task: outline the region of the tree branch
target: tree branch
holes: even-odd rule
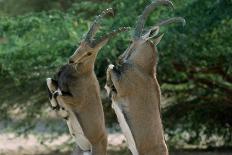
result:
[[[221,67],[222,66],[215,66],[208,68],[202,68],[194,66],[189,67],[187,68],[181,64],[179,64],[175,62],[172,63],[174,67],[177,71],[185,72],[194,73],[198,73],[213,74],[217,74],[221,76],[222,76],[222,78],[226,81],[230,83],[232,83],[232,76],[228,75]]]

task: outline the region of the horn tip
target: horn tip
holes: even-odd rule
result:
[[[168,0],[170,6],[174,9],[175,9],[175,7],[173,3],[173,2]]]
[[[179,19],[182,24],[182,26],[185,26],[186,24],[186,20],[184,18],[180,17],[179,18]]]
[[[172,9],[175,9],[175,7],[172,1],[168,0],[158,0],[151,3],[159,3],[170,6]]]

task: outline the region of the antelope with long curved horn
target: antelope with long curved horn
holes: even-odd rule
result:
[[[102,155],[106,155],[107,141],[107,136],[105,126],[104,116],[102,104],[100,96],[100,90],[98,81],[94,72],[94,65],[97,55],[100,50],[108,41],[111,38],[120,32],[126,31],[129,29],[124,27],[113,31],[109,33],[102,37],[98,40],[93,39],[96,33],[100,26],[99,22],[101,18],[108,14],[113,14],[113,9],[107,9],[98,16],[96,18],[91,27],[84,40],[81,41],[80,45],[74,53],[69,60],[69,64],[64,65],[60,70],[57,75],[57,81],[50,78],[47,79],[47,85],[49,89],[50,99],[53,109],[57,109],[58,114],[60,114],[66,120],[71,134],[76,140],[78,146],[76,152],[78,154],[83,154]]]
[[[168,149],[165,142],[164,135],[160,113],[160,95],[161,97],[160,88],[156,76],[157,60],[158,52],[156,47],[164,34],[159,35],[159,27],[168,24],[175,22],[180,22],[185,23],[184,19],[180,17],[171,18],[160,22],[151,28],[145,30],[144,27],[148,15],[159,6],[166,6],[173,7],[173,4],[167,0],[157,0],[146,7],[139,18],[135,27],[131,45],[127,49],[119,58],[119,63],[115,66],[111,64],[107,70],[107,81],[105,87],[112,101],[112,106],[117,116],[121,128],[126,138],[128,146],[133,155],[168,155]]]

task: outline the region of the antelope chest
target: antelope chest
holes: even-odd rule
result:
[[[128,146],[133,155],[138,155],[138,151],[137,150],[135,141],[132,133],[130,128],[128,124],[125,116],[123,112],[123,110],[120,105],[122,104],[121,100],[120,102],[118,101],[112,100],[112,108],[113,108],[115,112],[120,126],[128,144]]]

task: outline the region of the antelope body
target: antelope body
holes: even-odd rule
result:
[[[49,79],[47,80],[47,84],[50,92],[54,94],[54,92],[61,92],[55,96],[59,106],[61,106],[64,112],[67,116],[63,117],[67,120],[67,122],[70,132],[76,139],[78,146],[76,154],[77,153],[82,155],[85,151],[89,152],[90,150],[92,155],[106,155],[107,139],[107,133],[106,135],[104,116],[100,95],[100,90],[98,81],[94,72],[94,65],[96,57],[99,51],[107,42],[111,37],[122,31],[126,31],[128,28],[121,28],[108,34],[101,38],[97,41],[93,39],[94,36],[99,27],[99,20],[107,14],[112,13],[112,9],[108,9],[100,15],[95,20],[85,38],[69,60],[69,64],[64,65],[60,70],[57,75],[57,81]],[[57,109],[60,111],[60,108]]]
[[[184,19],[180,17],[172,18],[160,22],[150,29],[146,30],[143,29],[146,19],[152,10],[153,10],[159,5],[173,6],[171,2],[166,0],[158,0],[147,6],[140,17],[135,28],[132,43],[124,53],[119,58],[119,63],[117,66],[109,65],[107,72],[107,79],[106,88],[112,100],[112,106],[114,109],[118,118],[119,123],[126,138],[129,148],[133,155],[168,155],[168,150],[165,142],[160,112],[160,88],[156,76],[156,72],[158,52],[156,46],[164,35],[159,35],[159,26],[175,22],[184,22]]]

